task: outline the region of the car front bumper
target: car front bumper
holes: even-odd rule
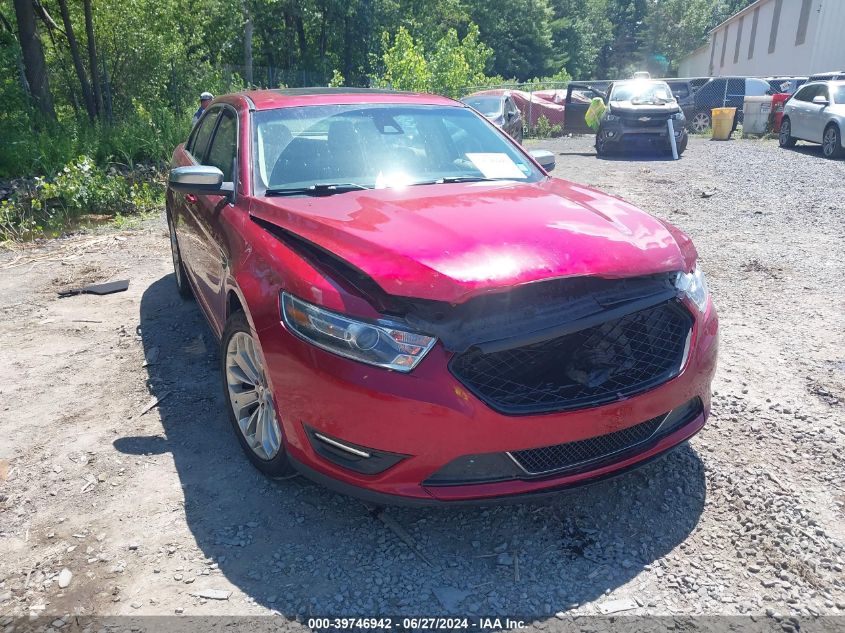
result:
[[[605,140],[612,143],[621,143],[625,142],[636,143],[651,143],[668,145],[669,141],[668,124],[664,121],[658,124],[641,125],[631,123],[625,120],[602,122],[601,131],[606,133]],[[687,123],[686,119],[675,119],[673,125],[676,141],[680,142],[687,134],[686,129]]]
[[[549,493],[613,476],[649,461],[691,437],[703,427],[710,409],[710,385],[717,363],[718,319],[711,302],[705,314],[695,314],[688,357],[678,376],[646,392],[605,405],[559,413],[531,415],[506,415],[496,412],[473,395],[447,369],[451,354],[438,344],[412,373],[393,372],[351,361],[320,350],[289,333],[281,323],[258,332],[291,463],[303,473],[334,488],[375,502],[395,504],[461,503]],[[455,460],[471,455],[502,454],[584,440],[630,428],[677,408],[697,397],[701,411],[667,434],[633,452],[628,451],[590,467],[542,477],[528,476],[493,482],[434,485],[428,480]],[[389,468],[375,474],[365,474],[344,466],[314,444],[314,432],[367,452],[398,456]]]

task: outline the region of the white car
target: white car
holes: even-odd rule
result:
[[[845,130],[845,80],[812,82],[804,85],[786,102],[779,135],[780,147],[793,147],[798,139],[821,144],[824,156],[828,158],[837,158],[845,156],[845,145],[843,145],[843,130]]]

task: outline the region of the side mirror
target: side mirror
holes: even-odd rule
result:
[[[535,161],[539,163],[542,168],[548,172],[552,171],[555,167],[556,161],[554,153],[547,150],[531,150],[529,153]]]
[[[818,95],[813,98],[813,103],[817,105],[821,105],[825,106],[829,105],[829,101],[825,96],[821,95]]]
[[[188,166],[175,168],[170,171],[168,182],[170,188],[176,191],[195,194],[231,196],[234,192],[234,182],[223,182],[223,173],[219,168],[212,166],[200,165],[198,166]]]

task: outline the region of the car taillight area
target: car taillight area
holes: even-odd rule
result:
[[[451,373],[473,393],[492,408],[508,416],[563,411],[605,404],[643,392],[675,377],[681,372],[688,348],[694,318],[679,300],[669,301],[562,336],[541,342],[489,353],[474,347],[454,357],[450,363]]]

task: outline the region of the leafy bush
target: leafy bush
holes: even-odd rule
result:
[[[338,70],[334,68],[332,76],[329,81],[328,84],[329,87],[342,87],[345,83],[345,79],[342,73]]]
[[[0,240],[19,240],[31,237],[58,232],[89,216],[113,216],[151,211],[161,206],[163,191],[162,183],[150,179],[150,175],[130,172],[124,176],[113,167],[107,170],[98,168],[89,156],[81,156],[68,164],[52,178],[35,178],[32,183],[18,188],[10,199],[0,201]]]
[[[560,124],[551,125],[545,115],[541,115],[532,130],[532,136],[538,138],[548,138],[554,136],[558,136],[563,132]]]
[[[151,113],[138,104],[135,113],[116,124],[100,123],[93,124],[72,118],[48,124],[34,125],[32,121],[9,121],[4,130],[5,151],[0,153],[0,177],[14,177],[38,175],[54,175],[78,156],[89,156],[98,166],[117,162],[131,168],[138,163],[162,163],[168,161],[175,146],[185,140],[190,130],[190,119],[188,115],[176,115],[165,109]]]

